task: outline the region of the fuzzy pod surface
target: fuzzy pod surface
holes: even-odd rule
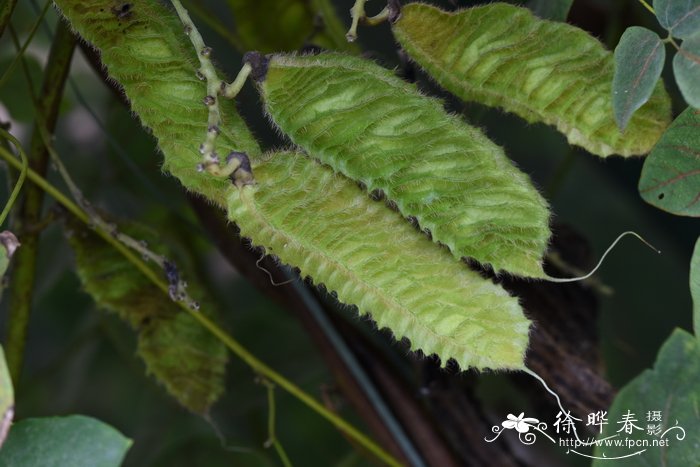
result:
[[[311,277],[316,284],[324,284],[341,302],[356,305],[361,314],[370,313],[379,327],[391,329],[397,339],[408,337],[413,350],[421,350],[427,355],[438,353],[444,365],[449,358],[454,358],[462,368],[521,369],[528,340],[529,325],[516,298],[511,296],[502,288],[456,261],[444,248],[439,248],[381,201],[373,201],[352,181],[302,154],[296,153],[275,153],[264,156],[253,168],[258,183],[230,192],[228,216],[241,227],[241,234],[285,263],[299,267],[302,275]]]
[[[73,29],[100,51],[102,60],[110,76],[122,86],[134,112],[140,119],[143,125],[152,131],[164,156],[163,168],[177,177],[186,188],[199,193],[223,207],[226,203],[226,193],[230,187],[229,180],[217,179],[206,173],[199,173],[194,169],[201,159],[198,149],[207,131],[208,108],[202,102],[207,93],[205,82],[198,79],[196,75],[199,65],[198,58],[176,14],[157,1],[133,0],[128,2],[111,0],[57,0],[55,4],[69,21]],[[232,150],[245,151],[253,158],[260,153],[257,143],[236,110],[233,101],[221,99],[219,103],[222,121],[215,149],[220,154],[226,154]]]
[[[543,277],[542,258],[550,236],[548,206],[526,175],[514,167],[501,148],[489,140],[482,132],[444,111],[442,101],[421,95],[415,86],[398,78],[390,71],[368,60],[334,53],[325,53],[314,56],[271,55],[265,59],[266,71],[258,73],[258,85],[268,113],[279,127],[292,141],[335,170],[365,184],[369,191],[382,190],[404,216],[415,216],[422,229],[428,229],[435,240],[448,246],[456,258],[469,257],[491,265],[496,270],[530,277]]]
[[[613,55],[596,39],[584,31],[569,24],[538,19],[528,9],[501,3],[496,3],[465,9],[452,13],[422,3],[412,3],[403,7],[399,18],[392,27],[395,38],[415,62],[423,68],[443,87],[463,100],[478,102],[514,113],[530,122],[542,122],[554,126],[567,137],[570,144],[581,146],[590,152],[603,157],[613,154],[628,156],[648,153],[669,125],[671,114],[670,99],[661,82],[657,84],[648,102],[634,114],[624,132],[620,131],[615,122],[612,105],[612,86],[615,66]]]
[[[147,373],[152,374],[181,405],[196,413],[206,413],[225,391],[224,383],[228,354],[225,346],[197,322],[194,317],[180,309],[179,305],[165,295],[116,250],[90,229],[75,219],[71,219],[66,226],[66,235],[75,254],[76,270],[85,290],[100,308],[113,312],[132,327],[137,335],[137,352],[145,364]],[[123,225],[125,232],[157,246],[159,242],[158,233],[137,224]],[[216,318],[213,303],[207,298],[202,285],[194,282],[189,285],[189,293],[203,302],[202,312],[212,319]]]

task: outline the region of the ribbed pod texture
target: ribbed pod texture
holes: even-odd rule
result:
[[[116,2],[60,0],[56,1],[75,29],[99,50],[111,76],[121,84],[143,124],[154,132],[165,158],[164,167],[180,179],[185,186],[230,209],[230,217],[242,228],[242,233],[286,263],[300,267],[303,274],[337,292],[342,303],[356,304],[362,313],[371,313],[380,327],[390,327],[397,337],[409,337],[414,348],[439,354],[444,361],[453,356],[463,368],[521,368],[528,338],[529,323],[515,298],[451,257],[446,250],[438,247],[381,202],[372,201],[355,183],[300,154],[281,154],[260,159],[258,147],[231,103],[221,101],[224,123],[216,147],[221,155],[234,148],[251,154],[256,184],[237,190],[226,180],[218,180],[194,170],[201,157],[196,148],[206,132],[207,112],[203,102],[205,84],[194,77],[199,62],[174,14],[154,1],[134,0],[127,14],[114,9]],[[527,181],[501,156],[490,163],[503,168],[504,176],[492,178],[497,187],[501,177]],[[526,197],[528,190],[512,191]],[[440,103],[424,100],[437,109]],[[466,130],[485,140],[476,130]],[[450,165],[447,159],[435,167]],[[485,160],[474,165],[490,165]]]
[[[402,7],[400,19],[393,25],[393,34],[403,49],[443,87],[462,99],[501,108],[518,115],[529,122],[542,122],[554,126],[567,137],[570,144],[581,146],[590,152],[602,156],[616,154],[627,156],[648,153],[669,124],[671,114],[670,99],[661,82],[657,84],[649,101],[635,113],[624,132],[620,131],[615,122],[612,109],[613,55],[596,39],[584,31],[568,24],[538,19],[528,9],[501,3],[494,3],[450,13],[425,4],[412,3]]]
[[[223,206],[230,182],[213,178],[209,174],[196,172],[195,168],[201,157],[198,151],[199,142],[203,142],[207,128],[208,111],[203,102],[206,92],[206,85],[196,77],[199,64],[196,54],[176,15],[156,1],[134,0],[127,3],[108,0],[56,0],[56,4],[77,32],[99,50],[110,75],[122,85],[134,111],[145,126],[153,132],[164,155],[164,169],[172,173],[189,189],[200,193]],[[220,100],[222,118],[221,133],[217,139],[216,147],[218,154],[227,154],[230,150],[247,151],[252,157],[259,153],[259,148],[231,101]]]
[[[299,267],[302,274],[336,292],[340,301],[356,305],[362,314],[370,313],[380,328],[389,327],[397,338],[408,337],[414,350],[420,349],[426,354],[438,354],[444,362],[453,357],[462,367],[521,369],[528,338],[529,322],[524,316],[516,298],[510,296],[506,291],[454,259],[444,248],[438,248],[397,213],[388,209],[382,201],[372,201],[356,184],[315,161],[297,153],[276,153],[265,158],[254,167],[257,183],[231,193],[229,200],[229,216],[256,245],[264,245],[268,254],[276,255],[282,262]]]
[[[75,219],[67,220],[68,240],[75,254],[76,270],[85,290],[100,308],[114,312],[134,329],[138,336],[138,353],[145,363],[147,372],[153,374],[183,406],[194,412],[206,413],[224,391],[224,384],[227,360],[227,351],[225,346],[197,322],[194,317],[180,309],[179,305],[166,296],[116,250],[87,227]],[[158,236],[152,231],[135,224],[121,225],[128,234],[147,241],[152,245],[157,245]],[[214,308],[207,298],[200,284],[190,281],[189,293],[198,300],[203,300],[202,312],[210,318],[214,316]]]
[[[490,141],[479,131],[444,111],[441,101],[421,95],[414,85],[395,77],[392,72],[368,60],[336,54],[327,53],[315,56],[274,55],[270,59],[266,77],[259,85],[267,111],[277,125],[295,143],[337,171],[365,184],[369,190],[382,190],[404,216],[415,216],[422,229],[428,229],[435,240],[447,245],[456,257],[469,257],[491,265],[495,270],[533,277],[543,277],[541,262],[550,235],[548,206],[526,175],[513,166],[500,147]]]

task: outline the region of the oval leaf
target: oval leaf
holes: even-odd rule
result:
[[[120,466],[132,442],[112,427],[96,419],[78,415],[66,416],[68,417],[34,418],[22,420],[14,425],[0,453],[0,465],[18,467],[116,467]]]
[[[542,20],[534,16],[529,10],[502,3],[495,3],[449,13],[428,5],[413,3],[402,7],[400,19],[392,26],[395,37],[408,54],[442,86],[463,100],[474,101],[515,113],[529,122],[542,122],[554,126],[567,137],[570,144],[578,145],[599,156],[614,154],[626,156],[648,153],[670,123],[670,100],[661,83],[657,84],[649,101],[634,115],[623,134],[616,126],[612,107],[613,57],[600,42],[582,30],[567,24]]]
[[[85,289],[100,307],[116,313],[138,331],[138,353],[145,363],[148,372],[154,375],[183,406],[196,413],[205,413],[224,391],[224,380],[227,352],[223,344],[153,284],[118,252],[93,232],[82,226],[71,227],[69,241],[75,252],[77,271]],[[146,229],[130,226],[129,233],[151,245],[158,245],[158,237]],[[203,296],[196,284],[190,282],[189,291],[193,298],[201,300]],[[212,314],[212,304],[206,301],[201,305],[202,313]]]
[[[503,289],[457,261],[444,249],[439,248],[381,201],[373,201],[352,181],[300,154],[281,153],[272,155],[253,167],[257,183],[231,192],[228,217],[240,226],[242,235],[265,248],[283,262],[301,268],[301,274],[337,293],[338,299],[344,303],[356,305],[362,314],[370,313],[380,328],[388,327],[398,339],[405,337],[410,340],[413,349],[440,356],[444,365],[451,357],[462,367],[519,369],[523,367],[523,359],[528,340],[529,321],[524,317],[518,301]]]
[[[700,108],[700,34],[688,39],[683,42],[680,49],[676,54],[673,61],[673,68],[676,81],[683,96],[687,103],[696,108]]]
[[[700,237],[695,246],[691,262],[690,273],[690,288],[693,301],[693,316],[694,330],[696,337],[700,337]]]
[[[661,75],[665,59],[665,48],[658,35],[654,32],[642,27],[633,26],[627,29],[622,36],[614,52],[615,64],[615,70],[613,82],[613,108],[617,125],[624,131],[633,113],[648,101]]]
[[[598,457],[593,463],[593,467],[606,467],[612,465],[656,466],[660,467],[675,466],[700,466],[700,451],[698,447],[700,428],[700,414],[697,409],[700,398],[700,344],[695,337],[677,328],[660,349],[653,370],[646,370],[620,390],[607,414],[608,423],[598,439],[614,436],[611,445],[600,443],[593,454]],[[617,432],[623,427],[619,423],[628,412],[637,420],[634,424],[642,429],[633,429],[631,434]],[[651,411],[660,411],[661,421],[647,421],[647,414]],[[647,425],[661,426],[658,437],[647,433]],[[624,437],[636,443],[637,448],[624,445],[616,446],[615,441],[624,442]],[[637,456],[617,462],[609,458],[629,456],[638,451],[644,451]],[[669,442],[666,446],[652,447],[652,443],[665,439]],[[641,447],[644,439],[649,443],[650,447]],[[672,427],[676,425],[685,431]],[[605,455],[608,459],[599,459]]]
[[[208,110],[202,102],[207,92],[205,82],[197,79],[198,60],[177,16],[158,2],[150,0],[134,0],[128,3],[130,9],[126,15],[109,0],[57,0],[56,4],[77,32],[100,51],[103,63],[107,66],[109,75],[123,86],[132,108],[144,125],[152,130],[164,155],[164,168],[180,179],[185,187],[201,194],[223,207],[230,181],[213,178],[207,173],[200,173],[193,169],[202,160],[198,148],[207,130]],[[260,153],[257,143],[237,112],[233,101],[223,98],[219,103],[222,119],[221,132],[216,141],[217,154],[227,154],[234,149],[244,151],[253,156]]]
[[[390,71],[368,60],[337,54],[326,53],[315,56],[274,55],[270,57],[265,78],[259,85],[268,113],[283,132],[312,155],[350,178],[363,182],[369,191],[382,190],[404,216],[415,216],[421,228],[430,230],[433,239],[448,246],[456,258],[469,257],[490,265],[496,270],[526,276],[543,277],[542,259],[550,235],[548,206],[527,176],[515,167],[500,147],[490,141],[481,131],[446,113],[441,101],[422,95],[415,86],[398,78]]]
[[[654,9],[659,23],[675,37],[684,39],[700,31],[700,1],[696,0],[654,0]]]
[[[689,108],[678,116],[653,150],[644,164],[639,184],[639,191],[644,200],[658,208],[679,215],[700,217],[700,110]]]

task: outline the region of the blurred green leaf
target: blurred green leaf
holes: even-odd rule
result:
[[[34,109],[29,91],[29,84],[26,79],[22,64],[17,64],[10,74],[0,89],[0,102],[6,108],[13,119],[22,122],[31,122],[34,118]],[[42,68],[34,56],[25,53],[24,58],[36,92],[38,87],[42,81]],[[14,57],[8,57],[0,61],[0,74],[4,73],[12,63]]]
[[[634,112],[648,101],[661,74],[664,65],[665,55],[665,48],[657,34],[645,28],[635,26],[627,29],[622,36],[614,52],[615,68],[612,91],[613,95],[613,109],[617,126],[623,130],[627,125]]]
[[[615,457],[629,455],[637,451],[644,450],[639,456],[623,460],[595,459],[592,467],[644,465],[649,466],[696,466],[700,464],[700,415],[697,404],[700,399],[700,343],[695,337],[677,328],[660,349],[653,370],[646,370],[621,389],[608,412],[608,423],[599,438],[616,435],[615,439],[648,440],[651,445],[653,439],[668,439],[668,446],[660,447],[597,446],[595,450],[595,456]],[[618,423],[628,411],[636,418],[635,425],[641,427],[630,434],[617,432],[623,426]],[[648,434],[646,429],[648,424],[658,424],[662,427],[658,437]],[[647,421],[649,411],[661,411],[661,422]]]
[[[4,443],[14,415],[14,391],[3,349],[0,345],[0,450]]]
[[[694,332],[697,338],[700,336],[700,239],[699,237],[696,243],[691,262],[690,271],[690,288],[693,301],[693,314]]]
[[[531,0],[525,5],[530,9],[540,18],[556,21],[566,21],[571,7],[573,3],[573,0]]]
[[[148,372],[153,374],[182,405],[197,413],[205,413],[224,391],[224,378],[227,355],[224,345],[199,324],[196,320],[165,295],[118,252],[112,248],[94,233],[79,225],[70,226],[69,241],[75,252],[77,270],[85,289],[101,307],[115,312],[138,332],[138,352],[144,361]],[[131,236],[145,241],[157,250],[159,239],[155,233],[140,226],[130,225],[124,230]],[[204,297],[197,285],[191,283],[188,290],[193,298],[200,300]],[[201,312],[211,316],[213,307],[211,303],[204,301]]]
[[[639,184],[639,191],[644,200],[655,207],[674,214],[687,216],[700,217],[700,154],[700,111],[689,107],[679,115],[663,135],[650,154],[644,164]]]
[[[684,39],[696,33],[700,30],[700,1],[696,0],[654,0],[654,9],[659,23],[675,37]]]
[[[335,50],[356,51],[356,46],[348,43],[345,37],[345,29],[330,0],[227,0],[233,14],[238,34],[246,50],[255,50],[265,53],[284,51],[295,51],[308,44],[314,44],[327,49]]]
[[[687,103],[696,108],[700,108],[700,33],[683,41],[680,49],[676,54],[673,61],[673,66],[675,78],[679,88],[683,96]]]
[[[0,466],[26,467],[115,467],[120,465],[132,442],[112,427],[96,419],[79,415],[65,417],[37,418],[23,420],[14,425],[0,453]]]

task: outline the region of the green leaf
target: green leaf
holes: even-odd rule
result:
[[[654,32],[642,27],[633,26],[627,29],[622,36],[614,52],[615,64],[615,70],[613,82],[613,109],[618,127],[624,131],[633,113],[649,100],[661,75],[665,59],[665,48],[658,35]]]
[[[390,71],[368,60],[331,53],[314,56],[271,55],[267,67],[267,75],[258,85],[268,113],[279,127],[296,144],[349,178],[362,182],[370,192],[380,190],[396,204],[402,215],[415,217],[422,229],[428,229],[434,240],[448,246],[456,258],[468,257],[490,265],[496,270],[526,276],[543,277],[542,260],[550,235],[548,206],[527,175],[517,169],[498,146],[489,140],[480,130],[445,112],[442,101],[422,95],[415,86],[398,78]]]
[[[13,420],[14,414],[14,390],[7,365],[3,348],[0,345],[0,448],[1,450]]]
[[[675,78],[679,88],[683,96],[687,103],[696,108],[700,108],[700,33],[683,41],[680,49],[676,54],[673,61],[673,66]]]
[[[644,164],[639,184],[639,191],[644,200],[655,207],[674,214],[687,216],[700,217],[700,111],[689,107],[677,117],[650,154]]]
[[[165,295],[120,254],[90,230],[78,225],[73,227],[68,239],[75,252],[77,270],[85,289],[101,307],[116,313],[138,331],[138,353],[144,361],[148,372],[153,374],[180,403],[193,412],[205,413],[224,391],[224,378],[227,355],[225,347],[193,318]],[[126,228],[129,234],[154,246],[158,244],[159,237],[150,231],[133,225]],[[205,296],[191,280],[188,290],[194,299],[202,300]],[[210,315],[213,307],[209,301],[201,301],[201,312]]]
[[[628,156],[648,153],[670,122],[671,109],[670,100],[661,83],[657,84],[650,99],[632,118],[623,134],[615,123],[612,100],[612,86],[614,71],[614,56],[597,40],[584,31],[566,23],[546,21],[535,17],[529,10],[502,3],[494,3],[449,13],[421,3],[412,3],[402,7],[400,19],[393,25],[394,36],[413,60],[426,70],[441,86],[465,101],[474,101],[515,113],[529,122],[542,122],[554,126],[567,137],[570,144],[581,146],[592,153],[603,157],[613,154]]]
[[[22,420],[14,425],[0,453],[0,466],[25,467],[119,467],[132,442],[112,427],[98,420],[85,416],[73,415],[68,417],[34,418]]]
[[[700,237],[695,246],[690,268],[690,288],[693,301],[693,314],[694,332],[696,337],[700,338]]]
[[[556,21],[566,21],[571,7],[573,3],[573,0],[531,0],[527,2],[527,7],[532,10],[534,14],[541,18]]]
[[[621,389],[608,412],[608,423],[599,439],[618,434],[616,439],[648,440],[650,445],[653,440],[668,439],[668,447],[655,447],[597,446],[594,455],[600,457],[605,456],[609,458],[628,455],[641,450],[646,450],[638,456],[623,460],[598,459],[593,462],[594,467],[643,465],[664,467],[669,466],[696,466],[700,464],[700,413],[697,408],[700,401],[700,341],[683,330],[677,329],[662,346],[653,369],[645,371]],[[617,423],[628,411],[636,416],[635,424],[644,430],[633,430],[633,434],[616,433],[623,426]],[[669,431],[661,438],[646,433],[647,424],[661,424],[661,432]],[[651,411],[660,411],[662,416],[661,422],[647,422],[647,414]],[[679,428],[671,428],[677,425],[685,431],[683,440],[676,437],[684,435]]]
[[[654,9],[659,23],[675,37],[684,39],[696,33],[700,30],[700,1],[696,0],[654,0]]]
[[[309,43],[333,50],[357,51],[356,45],[348,43],[345,37],[345,31],[332,3],[328,0],[228,0],[235,21],[237,32],[246,50],[255,50],[265,53],[280,51],[294,51]]]
[[[341,302],[357,306],[361,314],[370,313],[380,328],[388,327],[398,339],[409,338],[413,349],[440,356],[444,366],[449,358],[454,358],[461,367],[521,369],[528,340],[529,323],[515,297],[511,297],[505,290],[453,258],[445,249],[437,246],[381,201],[373,201],[354,182],[301,154],[277,152],[252,167],[257,182],[232,192],[229,199],[229,217],[241,227],[242,234],[285,263],[299,267],[302,275],[311,277],[316,284],[324,284]]]
[[[212,178],[210,174],[193,170],[202,159],[198,149],[208,128],[208,111],[202,100],[207,94],[206,83],[195,77],[199,64],[194,48],[185,34],[181,23],[176,14],[158,2],[150,0],[131,0],[128,15],[122,15],[111,0],[58,0],[54,2],[76,31],[86,40],[101,51],[101,59],[108,69],[109,75],[123,86],[132,108],[144,126],[151,129],[164,156],[163,168],[177,177],[187,189],[197,192],[223,207],[226,203],[226,193],[230,186],[229,180]],[[234,149],[246,152],[252,157],[260,153],[258,145],[236,109],[233,100],[221,99],[219,103],[222,121],[221,132],[216,141],[216,152],[224,156]]]

